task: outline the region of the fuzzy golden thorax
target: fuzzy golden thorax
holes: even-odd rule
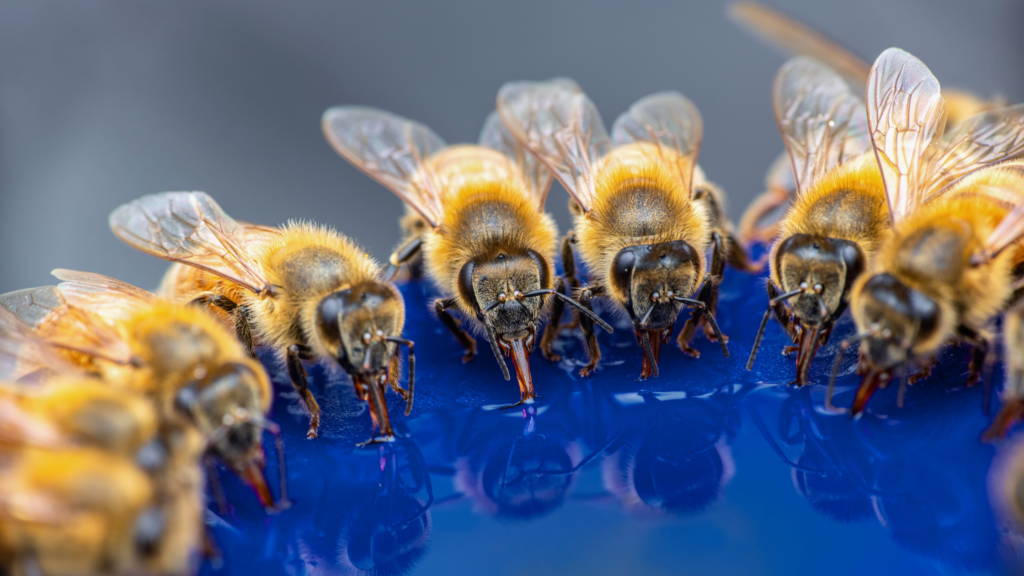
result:
[[[316,306],[324,297],[353,285],[371,281],[380,281],[379,265],[351,240],[332,229],[305,222],[289,222],[275,239],[259,246],[256,250],[256,256],[272,289],[268,295],[246,294],[244,302],[251,310],[254,330],[260,340],[278,350],[283,350],[294,344],[309,345],[311,338],[309,330],[314,326]]]
[[[553,221],[522,186],[514,181],[475,179],[458,189],[446,191],[444,218],[426,237],[424,253],[428,273],[439,288],[455,297],[461,310],[472,317],[504,290],[510,300],[516,291],[525,292],[539,288],[554,288],[553,262],[558,231]],[[468,279],[461,278],[465,268],[471,262],[473,270]],[[462,289],[459,284],[472,286],[471,290]]]
[[[597,168],[595,200],[591,210],[575,217],[575,231],[581,256],[596,281],[607,287],[611,295],[637,318],[642,318],[650,307],[670,293],[680,297],[691,297],[702,280],[706,265],[706,252],[710,242],[711,222],[706,203],[691,202],[688,183],[682,181],[679,171],[656,154],[639,154],[630,146],[615,149]],[[635,262],[651,260],[647,265],[633,268],[626,279],[616,267],[616,258],[631,246],[641,250]],[[661,325],[674,319],[680,305],[666,300],[666,305],[657,308],[658,319],[650,319]]]
[[[781,232],[769,253],[771,279],[782,293],[804,290],[788,301],[799,321],[804,325],[813,325],[832,320],[843,308],[845,298],[854,282],[870,264],[871,259],[890,229],[885,189],[873,155],[865,154],[837,167],[819,179],[798,196],[779,226]]]
[[[57,451],[53,450],[23,449],[13,458],[0,481],[0,490],[10,502],[35,502],[42,497],[43,507],[29,506],[27,518],[16,514],[5,514],[5,520],[0,529],[0,550],[30,551],[40,571],[48,575],[111,574],[137,573],[139,552],[134,542],[136,522],[153,500],[152,486],[145,474],[127,458],[119,457],[98,449],[80,448]],[[22,566],[4,565],[3,570],[20,570]]]
[[[982,333],[990,320],[1002,310],[1012,292],[1012,272],[1017,250],[1007,250],[987,263],[975,266],[971,264],[971,257],[978,253],[989,235],[1008,212],[1010,203],[980,192],[1004,178],[994,171],[970,178],[937,200],[925,205],[901,223],[878,252],[872,275],[857,283],[851,295],[852,311],[860,331],[882,335],[869,338],[862,347],[871,362],[888,368],[907,356],[920,360],[930,359],[944,345],[956,337],[957,328],[962,325]]]
[[[47,380],[45,386],[31,388],[12,384],[0,384],[0,398],[16,403],[28,413],[55,427],[75,444],[95,446],[119,455],[133,457],[137,450],[153,440],[158,424],[158,416],[151,400],[145,396],[126,392],[94,378],[73,376],[60,376]]]

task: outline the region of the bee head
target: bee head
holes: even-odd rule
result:
[[[391,357],[396,353],[397,345],[395,341],[401,333],[404,322],[404,307],[400,295],[391,285],[378,282],[366,282],[328,295],[321,300],[316,309],[315,330],[320,346],[351,375],[368,382],[386,373]]]
[[[648,245],[629,246],[619,251],[613,261],[610,277],[612,292],[626,296],[626,309],[638,329],[663,330],[672,326],[682,306],[674,297],[688,297],[694,292],[702,277],[701,259],[694,248],[683,240]]]
[[[780,244],[775,255],[775,262],[782,291],[788,293],[798,291],[788,300],[796,318],[804,325],[815,325],[834,320],[845,310],[845,297],[856,279],[865,269],[865,256],[856,243],[845,240],[797,233],[789,237]]]
[[[175,407],[193,422],[206,439],[207,450],[241,475],[253,488],[265,506],[273,505],[273,500],[262,473],[264,458],[262,446],[262,434],[267,425],[264,415],[263,395],[270,388],[263,372],[244,363],[231,362],[197,374],[195,381],[179,389],[175,399]]]
[[[520,437],[503,445],[490,456],[481,472],[484,495],[494,503],[500,516],[517,519],[532,519],[548,514],[562,505],[571,483],[572,476],[564,471],[573,469],[573,463],[564,446],[541,435]]]
[[[882,273],[868,278],[857,290],[856,307],[853,311],[854,317],[864,337],[861,343],[861,352],[872,368],[883,370],[890,370],[908,361],[911,349],[917,343],[934,338],[939,332],[942,310],[935,300],[921,292],[905,285],[890,274]]]
[[[493,350],[503,368],[507,373],[502,356],[512,356],[521,388],[531,392],[523,400],[532,401],[532,379],[529,368],[528,357],[534,345],[536,327],[546,300],[545,296],[551,292],[552,276],[550,263],[536,251],[529,249],[520,255],[502,251],[487,259],[467,262],[459,272],[457,287],[460,297],[477,311],[477,317],[484,323]]]

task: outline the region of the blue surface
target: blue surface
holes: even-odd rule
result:
[[[418,358],[416,410],[406,419],[396,395],[388,395],[396,431],[410,436],[388,447],[354,448],[370,435],[370,420],[346,377],[312,369],[313,389],[324,409],[320,440],[305,441],[306,422],[284,372],[274,369],[277,396],[272,418],[284,428],[292,507],[281,514],[266,515],[251,492],[228,473],[221,473],[231,508],[223,515],[212,504],[208,519],[225,563],[219,570],[204,564],[203,574],[827,574],[838,575],[1003,573],[1000,547],[1008,543],[989,506],[986,481],[996,448],[978,441],[987,424],[981,387],[964,388],[969,349],[951,348],[942,354],[933,376],[908,391],[905,408],[896,408],[896,385],[877,393],[859,421],[821,410],[827,378],[839,340],[853,332],[849,318],[844,319],[812,365],[813,386],[797,390],[780,385],[793,379],[794,361],[778,354],[786,338],[773,320],[753,373],[743,370],[765,303],[763,280],[727,270],[718,321],[730,340],[731,357],[724,360],[717,346],[699,337],[700,360],[689,359],[672,346],[663,348],[659,378],[639,382],[641,354],[627,325],[599,337],[606,357],[595,376],[584,380],[575,375],[584,355],[578,336],[565,332],[559,343],[566,359],[555,366],[535,352],[531,358],[539,397],[536,414],[492,409],[519,399],[515,382],[505,382],[487,348],[471,365],[460,364],[461,349],[427,311],[433,296],[425,282],[402,285],[409,313],[406,335],[415,340]],[[857,382],[853,355],[845,361],[836,405],[849,406]],[[1001,384],[1001,364],[993,366],[993,383]]]

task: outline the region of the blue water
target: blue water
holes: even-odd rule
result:
[[[755,370],[743,369],[765,304],[763,280],[727,270],[718,319],[733,356],[724,360],[716,344],[697,339],[703,357],[696,361],[667,346],[662,350],[661,377],[639,382],[641,354],[628,327],[598,336],[606,356],[597,374],[586,380],[575,375],[585,356],[578,335],[566,332],[558,343],[565,359],[555,366],[534,352],[533,371],[539,398],[534,410],[495,410],[518,399],[517,385],[504,381],[484,342],[474,363],[460,364],[461,349],[427,310],[434,296],[425,282],[401,286],[409,310],[406,335],[415,340],[418,364],[415,411],[406,419],[397,395],[388,394],[395,430],[409,437],[386,447],[355,448],[370,435],[370,419],[344,375],[328,375],[314,366],[312,387],[324,410],[320,440],[305,441],[306,420],[285,374],[270,361],[277,395],[272,417],[284,429],[292,508],[267,516],[250,490],[222,469],[228,510],[210,504],[207,522],[221,552],[223,567],[204,564],[203,574],[753,574],[955,574],[1002,573],[1015,536],[1001,527],[988,501],[987,476],[997,448],[978,441],[987,424],[982,387],[964,388],[969,349],[951,348],[941,355],[933,376],[908,390],[905,407],[896,407],[896,385],[877,393],[860,420],[822,410],[825,386],[839,340],[853,332],[849,319],[843,320],[812,366],[813,386],[797,389],[784,386],[793,378],[794,362],[777,354],[787,340],[776,322],[771,322]],[[844,362],[836,405],[849,406],[857,381],[853,357]],[[1001,383],[1001,363],[991,371],[996,390]],[[271,463],[267,473],[276,486],[276,467]],[[273,445],[268,437],[265,446],[273,462]]]

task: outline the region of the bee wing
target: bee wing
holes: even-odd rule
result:
[[[553,179],[552,173],[536,156],[531,153],[515,138],[504,124],[497,112],[492,112],[487,119],[479,139],[480,145],[500,152],[507,156],[520,170],[525,181],[530,187],[532,195],[536,198],[539,206],[543,207]]]
[[[947,135],[942,145],[943,150],[930,165],[932,172],[928,186],[930,193],[925,197],[926,201],[938,196],[960,179],[977,170],[1024,154],[1024,103],[1013,106],[987,111],[968,118]]]
[[[48,345],[75,351],[119,364],[129,364],[133,356],[130,348],[109,320],[94,311],[70,304],[59,286],[46,286],[37,288],[26,289],[0,295],[0,305],[8,311]],[[108,302],[104,307],[101,296],[88,296],[86,300],[94,302],[101,309],[115,310],[120,305],[116,302]],[[121,298],[121,293],[111,291],[108,298]]]
[[[440,223],[443,212],[440,186],[434,175],[423,166],[426,159],[448,145],[427,126],[375,108],[352,106],[338,106],[325,111],[322,120],[322,128],[329,143],[345,159],[395,193],[434,227]]]
[[[118,207],[109,217],[110,226],[116,236],[138,250],[167,260],[184,263],[207,271],[243,286],[256,293],[263,291],[268,283],[260,265],[246,249],[246,228],[226,214],[210,196],[202,192],[167,192],[148,195]]]
[[[26,375],[36,373],[67,374],[79,374],[78,370],[64,360],[47,344],[35,335],[28,326],[5,307],[0,306],[0,380],[15,381]]]
[[[811,57],[827,65],[854,84],[863,85],[867,82],[870,68],[870,64],[810,27],[778,12],[755,2],[736,2],[729,7],[729,16],[736,22],[770,44],[780,47],[789,54]]]
[[[614,147],[635,142],[647,142],[655,145],[666,162],[677,167],[681,180],[689,187],[692,183],[692,176],[702,139],[702,118],[696,106],[687,98],[676,92],[662,92],[645,97],[632,105],[629,110],[620,116],[613,125],[611,136]]]
[[[595,190],[592,169],[593,163],[610,149],[611,142],[595,106],[571,79],[559,78],[543,82],[515,82],[506,84],[500,89],[497,99],[497,111],[511,134],[551,170],[585,212],[593,206]]]
[[[850,90],[848,86],[838,74],[820,62],[806,57],[797,57],[788,61],[777,73],[773,89],[773,102],[776,119],[791,161],[797,194],[807,190],[816,179],[847,160],[870,149],[870,143],[867,132],[867,118],[863,104]]]
[[[157,300],[157,295],[122,281],[99,274],[61,269],[54,269],[51,274],[62,281],[58,286],[59,291],[69,305],[88,310],[108,320],[124,319],[142,310]]]
[[[891,219],[895,224],[914,211],[923,200],[927,181],[927,167],[943,132],[946,112],[938,81],[921,61],[903,50],[891,47],[881,54],[871,69],[867,89],[869,128],[873,145],[885,186]]]

